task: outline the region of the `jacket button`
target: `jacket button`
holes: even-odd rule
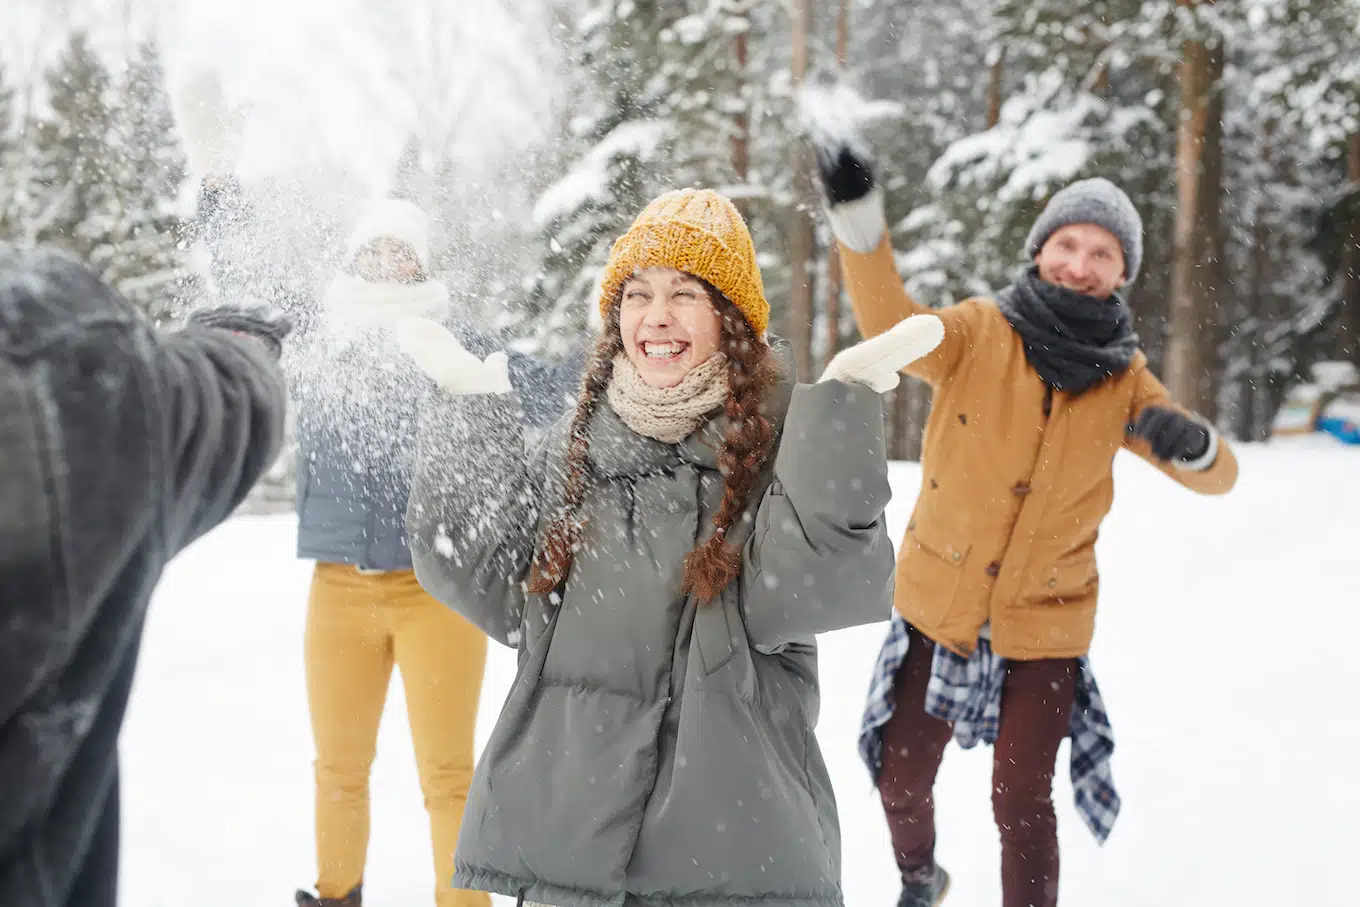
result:
[[[952,555],[952,559],[955,561],[959,561],[962,556],[961,552],[955,551]]]
[[[1054,578],[1049,579],[1047,584],[1049,588],[1054,588],[1057,584],[1057,580],[1058,579]]]
[[[1018,496],[1024,496],[1030,493],[1032,490],[1028,483],[1021,482],[1012,487],[1011,492]]]
[[[994,578],[999,576],[1000,568],[1000,564],[994,561],[987,565],[985,571],[987,576]]]

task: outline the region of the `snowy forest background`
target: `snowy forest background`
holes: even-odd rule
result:
[[[819,206],[810,150],[798,119],[799,88],[834,80],[855,90],[836,99],[839,112],[858,119],[877,150],[902,274],[917,297],[937,305],[1002,287],[1016,268],[1024,232],[1051,193],[1074,178],[1103,174],[1124,186],[1146,218],[1146,263],[1130,297],[1146,351],[1177,397],[1243,440],[1264,439],[1285,389],[1318,361],[1360,359],[1360,0],[450,0],[207,3],[196,0],[10,0],[0,12],[0,241],[59,244],[92,263],[151,317],[172,321],[204,293],[204,251],[189,230],[199,174],[189,174],[175,123],[175,89],[195,68],[216,70],[248,125],[239,173],[269,229],[267,269],[311,293],[334,271],[345,233],[363,201],[383,192],[413,198],[434,218],[436,269],[471,316],[551,356],[585,326],[599,270],[610,244],[647,200],[670,186],[707,185],[738,199],[755,235],[777,331],[793,341],[805,377],[856,336]],[[929,398],[925,387],[908,381],[892,397],[892,455],[914,460]]]

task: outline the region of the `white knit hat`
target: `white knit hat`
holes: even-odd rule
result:
[[[387,198],[374,202],[359,219],[348,241],[348,254],[351,258],[363,246],[379,238],[388,238],[407,244],[416,252],[423,270],[429,272],[430,260],[428,216],[417,206],[407,200]]]

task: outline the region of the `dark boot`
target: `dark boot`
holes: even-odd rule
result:
[[[922,874],[922,878],[904,880],[902,893],[897,907],[938,907],[943,901],[950,887],[950,876],[941,866],[933,865],[931,869]]]
[[[341,899],[333,898],[323,898],[315,896],[305,891],[299,890],[294,894],[297,907],[362,907],[362,885],[357,885],[347,896]]]

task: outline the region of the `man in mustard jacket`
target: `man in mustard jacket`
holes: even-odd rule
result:
[[[994,745],[993,811],[1001,835],[1003,907],[1048,907],[1057,903],[1059,858],[1051,788],[1059,742],[1072,735],[1074,784],[1080,811],[1102,841],[1119,806],[1107,773],[1112,737],[1085,657],[1092,639],[1099,588],[1094,544],[1113,497],[1112,459],[1127,448],[1191,491],[1221,495],[1234,485],[1238,468],[1232,451],[1208,422],[1176,405],[1147,364],[1120,289],[1136,278],[1142,254],[1142,219],[1125,193],[1104,179],[1082,180],[1058,192],[1035,222],[1024,248],[1030,264],[995,299],[975,298],[933,311],[909,297],[897,272],[872,163],[860,148],[832,139],[818,149],[819,169],[850,298],[861,332],[871,338],[911,315],[931,311],[943,320],[946,337],[936,349],[905,370],[933,386],[933,406],[924,435],[921,491],[898,556],[893,629],[876,672],[860,748],[877,779],[904,885],[900,907],[929,907],[942,901],[950,880],[936,862],[932,786],[950,736],[967,746],[981,739]]]

